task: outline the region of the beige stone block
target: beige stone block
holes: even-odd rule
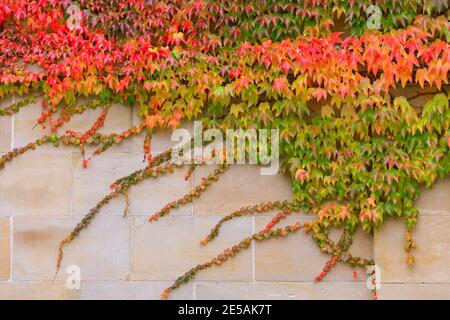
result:
[[[317,284],[316,293],[316,298],[320,300],[367,300],[372,299],[372,292],[367,287],[365,282],[344,282],[340,283],[326,282],[322,282]]]
[[[216,215],[227,214],[244,206],[258,204],[262,202],[280,200],[292,200],[291,183],[289,177],[285,176],[280,173],[273,176],[264,176],[260,174],[260,167],[255,165],[232,165],[227,171],[220,176],[219,180],[213,183],[202,195],[202,196],[194,201],[194,215]],[[217,166],[206,165],[198,168],[194,172],[194,185],[200,184],[202,178],[208,176]]]
[[[42,98],[40,98],[34,103],[30,104],[25,107],[21,108],[19,112],[14,115],[14,130],[13,147],[16,148],[25,146],[29,143],[34,141],[43,136],[51,133],[48,127],[44,129],[39,125],[37,125],[37,121],[41,116],[42,110]],[[48,146],[42,146],[38,149],[48,149],[54,147]],[[21,97],[16,99],[16,101],[20,101],[25,99],[27,97]]]
[[[127,276],[130,270],[130,224],[128,219],[117,217],[98,217],[71,243],[65,246],[63,263],[57,279],[65,281],[70,276],[68,266],[80,266],[81,280],[119,280]],[[56,261],[58,254],[59,243],[78,223],[79,219],[54,218],[49,217],[20,217],[14,219],[13,244],[13,280],[52,280],[56,269]]]
[[[423,214],[439,214],[450,215],[450,177],[445,179],[438,179],[430,189],[423,188],[420,197],[416,200],[415,205]]]
[[[113,104],[110,108],[106,117],[104,126],[97,131],[104,134],[120,133],[125,131],[132,127],[132,107],[120,104]],[[70,121],[62,126],[58,131],[59,134],[64,134],[67,130],[71,130],[79,132],[85,132],[91,129],[94,123],[96,122],[102,111],[101,107],[94,110],[89,109],[82,114],[73,116]],[[113,152],[131,152],[133,149],[133,145],[131,138],[122,141],[119,145],[114,145],[106,151],[106,153]],[[87,152],[93,152],[97,147],[91,146],[86,148]]]
[[[171,284],[170,282],[136,281],[87,281],[82,283],[81,298],[83,300],[157,300],[161,299],[161,293]],[[193,284],[188,284],[172,292],[168,299],[178,300],[180,299],[187,300],[191,300],[193,297]]]
[[[210,260],[226,248],[238,243],[252,232],[252,220],[248,218],[242,218],[231,221],[223,227],[222,234],[206,246],[201,246],[199,242],[206,236],[218,220],[211,217],[164,217],[157,221],[152,223],[142,218],[135,218],[132,234],[133,238],[132,242],[133,248],[132,276],[133,280],[174,280],[196,265]],[[252,249],[249,248],[219,266],[215,266],[197,273],[196,280],[221,281],[248,281],[252,279]]]
[[[27,154],[18,157],[6,165],[4,169],[0,171],[0,207],[2,211],[11,215],[70,215],[72,179],[72,159],[70,154],[39,152],[32,151]]]
[[[323,254],[313,240],[310,234],[305,234],[301,231],[283,238],[275,239],[256,243],[255,250],[255,269],[256,281],[304,281],[309,282],[314,281],[315,277],[321,272],[326,263],[331,257]],[[347,281],[354,282],[353,271],[356,271],[358,276],[357,281],[365,281],[367,277],[365,270],[360,268],[354,268],[347,264],[338,263],[322,281],[344,282]],[[368,258],[372,258],[372,240],[370,235],[358,230],[354,237],[354,240],[350,250],[353,255]],[[275,228],[294,223],[298,221],[305,222],[313,219],[292,214],[273,228]],[[256,231],[262,230],[271,219],[270,217],[255,217]],[[338,241],[340,233],[337,231],[333,231],[330,236],[333,240]]]
[[[0,152],[7,152],[11,150],[11,144],[12,122],[12,118],[8,116],[9,117],[0,117]]]
[[[104,154],[92,160],[87,169],[83,169],[82,164],[82,158],[81,154],[74,154],[73,158],[74,172],[73,197],[73,214],[78,215],[84,215],[102,199],[103,197],[111,192],[110,185],[118,179],[128,175],[139,169],[145,168],[142,155],[137,153],[111,153]],[[192,179],[185,181],[184,176],[187,169],[183,168],[179,168],[172,173],[156,178],[158,179],[150,178],[134,186],[129,189],[129,215],[143,215],[149,217],[162,208],[169,202],[177,200],[189,192],[192,186]],[[125,200],[124,196],[120,196],[106,205],[101,210],[101,214],[115,214],[122,215],[125,207]],[[171,214],[176,215],[192,215],[192,204],[189,203],[172,210]]]
[[[314,283],[277,282],[270,283],[266,282],[251,283],[239,282],[228,283],[224,282],[203,282],[195,284],[195,293],[196,299],[205,300],[286,300],[290,299],[295,300],[309,300],[315,298],[315,287]]]
[[[105,134],[117,133],[129,129],[132,125],[132,107],[120,104],[113,104],[110,108],[106,117],[104,126],[98,131]],[[70,122],[67,125],[73,129],[81,128],[77,130],[86,130],[90,129],[95,121],[97,120],[101,113],[101,109],[99,108],[95,110],[88,110],[88,112],[83,114],[87,118],[83,119],[75,119],[78,121]]]
[[[180,199],[192,189],[192,178],[185,181],[185,175],[187,171],[187,168],[176,168],[173,173],[169,173],[156,179],[151,178],[131,188],[129,193],[130,199],[130,215],[141,215],[149,217],[164,207],[168,203]],[[170,212],[170,215],[192,215],[193,209],[192,203],[188,203],[178,207]]]
[[[450,300],[450,284],[412,284],[403,283],[399,284],[382,284],[381,288],[378,291],[378,295],[379,299],[386,300]]]
[[[22,282],[0,282],[0,300],[63,300],[65,297],[67,289],[64,288],[64,283],[59,281],[54,283],[51,281],[40,282],[28,281]]]
[[[406,262],[406,253],[403,248],[405,243],[405,228],[403,220],[386,220],[383,225],[375,234],[374,245],[375,261],[379,266],[381,270],[381,281],[398,283],[402,282],[411,283],[420,283],[424,282],[433,283],[450,283],[450,232],[450,216],[420,216],[413,237],[417,244],[417,248],[413,251],[415,258],[415,266],[409,267]]]
[[[0,116],[0,152],[7,152],[11,150],[12,128],[12,117],[10,116]],[[10,97],[6,98],[0,98],[0,109],[3,109],[9,107],[13,102],[14,104],[14,97]]]
[[[16,114],[14,120],[14,147],[21,147],[47,134],[51,133],[48,127],[44,129],[42,126],[36,126],[37,120],[42,114],[41,98],[35,103],[25,107]],[[118,104],[114,104],[110,109],[106,118],[104,126],[97,131],[106,134],[123,132],[132,126],[132,111],[130,107]],[[80,132],[84,132],[90,129],[96,121],[101,113],[101,108],[94,110],[86,110],[82,115],[74,115],[70,121],[58,129],[57,134],[62,136],[68,130]],[[124,140],[120,145],[113,146],[106,152],[127,152],[132,150],[132,142]],[[52,145],[44,145],[37,149],[42,151],[53,150],[68,152],[78,151],[80,150],[72,147],[61,146],[55,149]],[[87,153],[92,152],[97,148],[89,145],[86,149]]]
[[[77,288],[69,289],[66,284],[64,287],[64,300],[80,300],[80,299],[82,284],[80,288]]]
[[[0,217],[0,280],[8,280],[10,277],[10,219],[5,217],[5,218]]]
[[[123,177],[143,167],[142,156],[138,154],[126,153],[110,153],[101,155],[92,159],[85,170],[82,165],[83,159],[81,153],[75,153],[73,156],[73,192],[72,213],[75,215],[84,215],[88,213],[90,209],[96,205],[101,199],[112,191],[110,185],[118,179]],[[125,202],[123,196],[113,200],[101,209],[101,214],[122,214],[125,207]],[[131,199],[133,192],[130,192]]]

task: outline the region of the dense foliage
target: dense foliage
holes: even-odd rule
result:
[[[179,165],[171,161],[171,150],[156,156],[151,155],[151,137],[155,130],[178,127],[183,120],[202,119],[205,128],[278,128],[281,133],[280,151],[284,170],[292,179],[293,200],[269,202],[242,208],[223,218],[201,244],[206,244],[217,236],[221,225],[232,218],[275,210],[280,211],[265,228],[207,262],[191,269],[164,292],[164,296],[193,277],[198,271],[221,263],[256,241],[285,236],[300,229],[310,233],[322,251],[330,256],[330,260],[315,280],[320,281],[338,261],[364,267],[372,265],[373,261],[351,255],[349,251],[355,230],[359,227],[370,233],[389,216],[403,217],[407,225],[406,246],[408,262],[413,263],[411,251],[415,246],[412,235],[419,213],[413,204],[423,185],[430,187],[438,177],[445,177],[450,171],[450,118],[448,81],[450,66],[450,14],[445,1],[400,0],[396,1],[332,0],[281,1],[139,0],[121,1],[1,0],[0,7],[0,97],[27,96],[23,100],[0,111],[0,116],[11,115],[41,98],[43,111],[37,123],[53,132],[25,146],[15,149],[0,159],[0,169],[15,157],[43,144],[68,145],[84,150],[87,145],[96,145],[95,155],[135,135],[146,135],[143,148],[148,161],[145,167],[113,183],[111,192],[94,207],[62,242],[57,268],[61,263],[63,246],[73,241],[111,198],[124,195],[128,206],[130,188],[144,180],[171,173]],[[136,107],[142,123],[123,132],[106,135],[98,132],[114,102]],[[227,169],[228,165],[221,165],[182,199],[170,203],[150,218],[152,222],[170,213],[171,208],[190,202],[200,194]],[[59,132],[61,126],[73,116],[94,108],[102,108],[101,116],[87,132]],[[416,85],[431,97],[424,106],[415,106],[407,98],[396,95],[397,88]],[[317,214],[314,222],[275,229],[275,225],[287,215],[300,210]],[[367,7],[373,3],[379,6],[382,12],[380,31],[367,29]],[[67,25],[68,14],[66,10],[70,4],[77,4],[84,11],[80,27],[70,31]],[[331,228],[342,228],[342,238],[336,243],[328,237]],[[187,177],[196,167],[189,166]],[[87,168],[90,157],[82,163]]]

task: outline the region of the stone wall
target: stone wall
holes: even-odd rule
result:
[[[185,169],[159,179],[157,183],[148,181],[131,189],[129,216],[123,217],[124,199],[116,199],[109,204],[78,239],[66,247],[63,268],[53,283],[58,243],[105,194],[114,180],[143,166],[142,139],[136,138],[95,157],[87,170],[82,169],[80,153],[75,149],[44,146],[16,159],[0,172],[0,299],[158,299],[163,289],[191,267],[212,257],[220,251],[265,226],[272,214],[239,218],[225,224],[218,238],[205,247],[200,247],[199,242],[222,216],[244,205],[256,204],[266,200],[289,199],[291,195],[289,178],[282,176],[260,176],[257,166],[234,166],[196,202],[179,208],[155,223],[148,223],[147,218],[168,202],[184,194],[213,168],[209,167],[198,169],[188,182],[184,180]],[[205,299],[370,299],[370,292],[366,287],[365,271],[340,264],[320,284],[313,281],[327,260],[308,236],[298,233],[280,240],[258,243],[221,266],[200,273],[195,281],[174,292],[172,298]],[[380,299],[411,298],[450,298],[450,179],[440,181],[430,190],[425,191],[417,203],[422,213],[415,236],[418,244],[415,266],[410,270],[405,262],[403,221],[387,221],[372,237],[358,231],[352,250],[354,254],[374,258],[381,269],[382,288],[378,291]],[[25,144],[42,135],[41,128],[32,129],[41,110],[38,103],[22,110],[13,117],[0,117],[0,154]],[[135,120],[129,107],[114,106],[105,127],[113,131],[126,130]],[[76,117],[64,129],[88,129],[99,114],[95,110]],[[81,267],[82,285],[80,290],[66,289],[67,269],[71,264]],[[158,133],[153,143],[154,154],[170,146],[170,133]],[[300,213],[284,220],[281,224],[313,218]],[[9,105],[10,101],[1,101],[0,108]]]

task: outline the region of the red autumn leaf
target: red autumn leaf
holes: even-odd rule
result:
[[[289,72],[291,68],[291,66],[287,60],[284,60],[281,65],[280,67],[284,72],[287,75]]]
[[[308,179],[310,175],[309,174],[307,171],[299,168],[296,172],[295,175],[295,179],[302,182],[307,179]]]
[[[276,92],[279,93],[283,92],[289,85],[289,84],[286,78],[278,78],[274,80],[273,86]]]
[[[316,88],[312,94],[312,96],[316,98],[317,101],[320,101],[322,99],[326,100],[327,96],[327,91],[321,88],[317,88],[317,90]]]

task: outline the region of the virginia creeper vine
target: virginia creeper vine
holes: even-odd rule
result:
[[[429,187],[440,177],[447,177],[450,171],[450,95],[448,82],[450,66],[450,13],[445,1],[323,0],[292,1],[282,0],[241,1],[181,0],[131,1],[105,0],[2,0],[0,6],[0,98],[24,97],[0,111],[0,117],[25,112],[28,104],[42,103],[42,113],[36,124],[43,129],[42,137],[22,147],[16,148],[0,158],[0,170],[15,158],[44,144],[63,145],[78,148],[83,155],[83,168],[93,159],[84,157],[88,145],[95,146],[94,156],[134,136],[145,135],[143,149],[145,166],[111,184],[112,191],[99,202],[61,243],[57,263],[59,271],[65,246],[74,241],[110,200],[123,195],[126,203],[124,217],[128,214],[132,187],[150,178],[156,179],[184,165],[171,161],[171,149],[156,156],[151,154],[151,138],[155,131],[167,128],[178,128],[183,120],[203,120],[204,129],[280,129],[280,150],[283,171],[292,179],[293,199],[243,207],[222,218],[201,243],[205,245],[217,237],[222,224],[234,218],[279,210],[262,231],[246,238],[209,261],[191,269],[162,293],[164,297],[204,269],[220,264],[249,246],[251,242],[286,236],[301,229],[312,237],[322,252],[331,258],[315,279],[321,281],[338,262],[364,267],[374,264],[372,260],[353,256],[350,252],[353,234],[358,227],[370,233],[388,217],[402,217],[406,223],[405,248],[409,265],[414,263],[413,249],[417,246],[412,236],[420,212],[413,206],[423,186]],[[208,177],[182,198],[169,203],[156,213],[150,213],[150,222],[165,217],[173,208],[193,201],[224,173],[229,165],[219,165]],[[110,109],[133,107],[139,119],[138,124],[120,133],[100,134]],[[61,133],[63,124],[69,122],[73,116],[97,108],[102,109],[99,117],[86,132],[70,131]],[[300,211],[312,213],[314,221],[273,229],[285,216]],[[68,29],[66,8],[71,4],[77,4],[84,12],[76,29]],[[382,13],[379,31],[367,27],[367,9],[370,4],[378,5]],[[407,86],[416,86],[417,94],[409,97],[397,96],[394,92]],[[421,107],[412,106],[409,101],[431,92],[430,99]],[[344,230],[337,244],[328,237],[331,228]],[[188,180],[197,166],[190,165],[185,175]]]

